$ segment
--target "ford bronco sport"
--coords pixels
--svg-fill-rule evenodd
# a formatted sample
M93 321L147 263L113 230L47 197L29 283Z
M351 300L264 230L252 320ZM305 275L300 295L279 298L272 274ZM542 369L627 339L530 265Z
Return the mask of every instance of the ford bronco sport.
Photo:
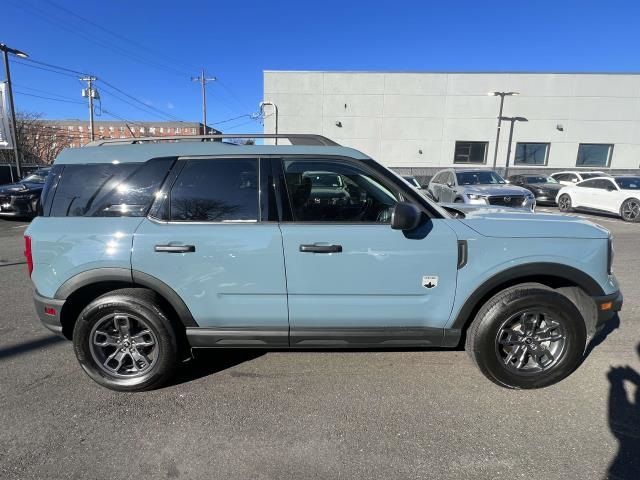
M588 339L621 307L622 297L612 270L612 238L606 229L575 217L528 213L509 208L445 209L425 198L400 177L362 153L315 135L278 135L287 145L240 145L225 142L226 136L98 141L84 148L64 150L56 160L42 194L41 212L25 233L25 254L35 289L35 306L43 325L71 340L81 367L94 381L113 390L136 391L158 387L170 378L177 364L197 348L254 348L277 349L455 347L462 343L483 374L498 385L513 388L536 388L554 384L571 373L581 362Z

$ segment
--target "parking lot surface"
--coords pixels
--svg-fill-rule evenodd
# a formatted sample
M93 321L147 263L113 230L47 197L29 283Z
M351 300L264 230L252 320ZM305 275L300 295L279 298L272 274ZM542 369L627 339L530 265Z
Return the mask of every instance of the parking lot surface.
M510 391L491 384L477 371L463 350L439 350L331 352L273 352L253 351L205 352L181 367L175 383L162 389L138 394L115 393L97 386L81 371L69 342L52 335L39 324L31 300L32 290L22 253L25 222L0 220L0 478L70 479L163 478L532 478L555 479L640 478L640 225L627 224L614 217L582 215L612 231L615 239L615 268L626 302L618 320L591 345L583 365L566 380L549 388L533 391Z

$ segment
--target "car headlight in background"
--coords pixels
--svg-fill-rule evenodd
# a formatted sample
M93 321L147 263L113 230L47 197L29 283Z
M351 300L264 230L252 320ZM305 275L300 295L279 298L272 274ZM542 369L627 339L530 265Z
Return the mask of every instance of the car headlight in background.
M477 200L486 201L487 200L485 196L477 194L467 194L467 197L471 200Z

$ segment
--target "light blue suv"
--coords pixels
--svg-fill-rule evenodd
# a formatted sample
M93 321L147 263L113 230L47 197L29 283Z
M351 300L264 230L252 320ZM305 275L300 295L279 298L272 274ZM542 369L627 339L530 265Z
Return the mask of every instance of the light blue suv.
M314 135L279 135L280 145L241 145L226 142L226 136L190 137L163 143L153 139L99 141L85 148L64 150L56 160L42 195L42 211L25 232L25 252L35 291L35 308L44 325L72 340L77 357L85 372L99 384L115 390L134 391L155 388L169 380L178 362L190 356L193 348L335 349L340 348L456 347L462 342L481 371L496 384L512 388L538 388L560 381L579 365L588 339L622 306L622 297L612 270L612 243L609 231L579 218L486 208L451 212L426 199L402 178L360 152Z

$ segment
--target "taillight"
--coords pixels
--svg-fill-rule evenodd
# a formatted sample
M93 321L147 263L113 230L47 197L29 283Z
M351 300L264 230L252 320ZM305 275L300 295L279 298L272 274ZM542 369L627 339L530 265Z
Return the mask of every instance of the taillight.
M24 237L25 246L24 247L24 253L26 260L28 268L29 274L31 276L33 269L32 245L31 238L31 237L26 235Z

